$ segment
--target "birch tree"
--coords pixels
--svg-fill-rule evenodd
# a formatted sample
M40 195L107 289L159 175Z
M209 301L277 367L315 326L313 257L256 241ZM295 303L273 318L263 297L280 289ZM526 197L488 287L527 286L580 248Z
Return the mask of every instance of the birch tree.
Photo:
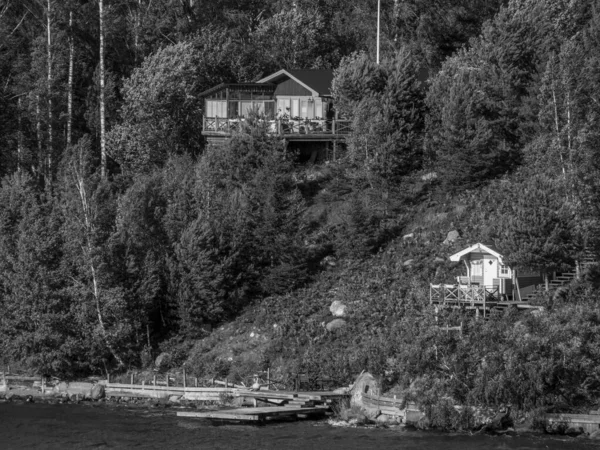
M100 88L99 101L100 123L100 138L101 160L101 177L106 179L107 175L106 135L105 116L105 65L104 42L104 5L103 0L98 0L99 24L99 82Z

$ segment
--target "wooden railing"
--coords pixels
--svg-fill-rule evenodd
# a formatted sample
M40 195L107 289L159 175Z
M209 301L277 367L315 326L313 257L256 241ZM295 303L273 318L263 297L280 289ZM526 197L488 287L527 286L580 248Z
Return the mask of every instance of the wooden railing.
M485 306L487 302L496 302L500 301L500 297L499 286L462 285L464 284L450 285L451 284L440 285L432 285L430 287L430 302L440 304L461 304L468 303L474 306L476 304Z
M299 120L279 119L266 121L268 132L279 135L348 135L351 131L351 121L338 119L334 120L314 119ZM229 134L240 129L241 126L245 119L233 119L214 117L204 117L203 124L203 131L206 132Z

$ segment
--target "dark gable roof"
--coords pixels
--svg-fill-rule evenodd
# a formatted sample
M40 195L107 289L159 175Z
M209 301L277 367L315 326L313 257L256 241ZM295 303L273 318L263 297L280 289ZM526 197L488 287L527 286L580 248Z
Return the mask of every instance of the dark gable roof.
M216 92L223 90L227 88L239 91L244 90L256 92L274 91L276 86L271 83L221 83L199 94L200 97L205 97Z
M327 69L317 69L313 70L307 69L297 69L295 70L287 70L290 74L317 92L322 96L332 96L331 89L333 78L333 70Z
M333 77L333 71L329 69L297 69L291 70L281 69L281 70L259 80L258 83L276 83L287 79L291 79L315 93L312 95L325 96L332 96L331 88Z

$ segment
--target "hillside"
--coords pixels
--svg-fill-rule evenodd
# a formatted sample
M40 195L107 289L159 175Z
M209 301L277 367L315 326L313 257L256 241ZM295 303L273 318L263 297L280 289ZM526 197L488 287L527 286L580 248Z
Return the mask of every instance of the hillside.
M274 377L288 383L299 371L345 384L364 369L383 376L386 388L428 405L438 402L483 405L510 403L523 410L597 405L600 380L598 365L598 266L578 264L600 256L600 12L593 0L414 0L381 2L382 27L376 36L377 2L366 0L191 1L107 0L100 2L7 1L0 9L0 361L27 372L69 379L154 369L156 358L168 352L163 369L179 369L184 363L195 375L239 379L269 367ZM468 312L444 310L435 317L429 303L429 283L454 281L464 268L447 260L449 255L477 241L502 249L503 265L532 274L545 286L557 272L581 275L557 291L536 291L534 312L511 310L477 322ZM463 323L463 334L441 330L438 326ZM336 320L329 309L333 303L347 312ZM460 237L444 244L451 230Z

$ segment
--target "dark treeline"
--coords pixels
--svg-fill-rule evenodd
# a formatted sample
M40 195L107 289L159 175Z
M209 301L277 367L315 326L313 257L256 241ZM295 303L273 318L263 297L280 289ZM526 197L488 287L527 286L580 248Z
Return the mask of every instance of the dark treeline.
M285 348L293 358L326 365L303 334L312 322L295 325L277 304L306 318L313 314L309 286L323 286L324 257L343 261L365 261L394 244L394 238L417 224L413 219L428 208L441 209L458 201L470 211L454 224L471 240L491 240L503 248L511 264L538 270L560 270L575 263L585 249L593 248L599 210L600 16L593 1L382 0L382 62L374 62L377 2L364 0L249 0L98 0L5 0L0 6L0 351L2 358L40 371L67 376L147 366L160 351L169 351L180 363L195 342L207 337L212 329L238 316L248 306L262 305L286 327L295 341L274 340L269 366ZM343 157L307 176L312 169L301 165L255 120L220 148L205 147L201 134L203 99L197 94L221 82L252 81L282 68L335 68L334 93L339 111L354 122ZM408 351L432 343L426 330L403 335L390 325L389 351L375 349L391 316L406 317L428 301L411 291L411 308L381 304L381 315L363 315L367 323L365 355L331 369L342 379L366 367L395 373L395 382L435 370ZM467 351L453 341L438 342L459 362ZM417 279L422 284L452 270L424 268ZM499 327L479 333L499 344ZM399 280L415 289L416 278L403 275ZM472 370L463 364L454 370Z

